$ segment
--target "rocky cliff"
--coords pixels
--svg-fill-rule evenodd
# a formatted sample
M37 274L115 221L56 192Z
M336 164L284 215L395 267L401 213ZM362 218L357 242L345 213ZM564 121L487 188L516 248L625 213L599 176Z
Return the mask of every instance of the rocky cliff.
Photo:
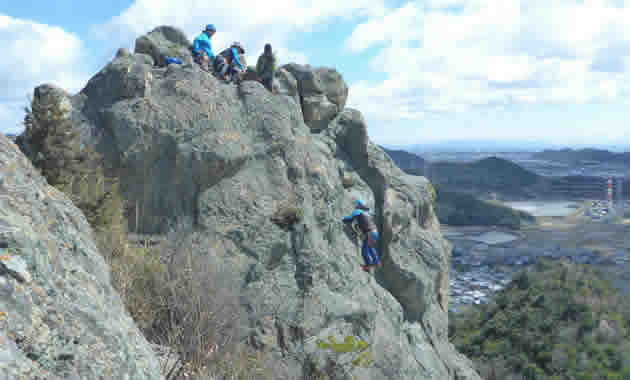
M49 86L39 92L57 92L72 104L72 117L87 143L94 144L121 179L121 189L131 208L130 229L141 233L163 234L177 224L188 224L216 243L206 251L230 263L240 279L245 308L259 311L250 315L252 345L268 347L290 366L293 379L308 370L292 354L298 352L316 352L316 338L358 336L370 343L376 360L371 369L353 369L360 379L479 379L467 359L455 351L447 339L448 275L450 248L441 235L433 209L435 194L426 178L406 175L368 137L367 126L360 112L344 107L349 89L337 70L292 64L281 67L275 77L276 94L269 93L259 82L245 81L238 86L221 82L192 64L157 66L161 47L179 44L179 35L163 27L141 40L134 53L120 51L114 60L92 78L79 94L71 96ZM381 235L380 248L384 263L373 276L361 270L358 247L340 220L351 212L355 198L360 198L373 206ZM274 214L288 206L301 210L301 220L288 229L273 222ZM78 233L87 242L89 235Z
M128 314L118 295L110 284L109 269L97 249L92 237L92 232L84 216L69 199L48 184L13 142L0 134L0 379L159 379L160 370L154 354Z

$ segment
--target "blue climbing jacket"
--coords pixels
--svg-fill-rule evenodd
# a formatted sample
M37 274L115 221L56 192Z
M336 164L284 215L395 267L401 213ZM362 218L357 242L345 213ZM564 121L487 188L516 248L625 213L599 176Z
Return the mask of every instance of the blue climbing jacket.
M352 214L348 216L345 216L343 219L344 222L350 222L352 221L362 213L363 213L363 211L359 209L354 209L356 210L353 210Z
M238 58L238 50L237 52L235 47L230 49L226 49L222 52L221 53L222 56L224 56L228 63L228 64L233 62L237 64L244 72L245 68L241 62ZM231 52L232 57L228 57L228 52Z
M214 55L212 51L212 48L210 39L206 33L202 33L193 41L193 51L195 55L199 55L203 53L206 53L209 59L214 59Z
M245 69L241 63L238 57L238 53L236 49L236 48L232 47L234 48L231 49L234 57L234 59L237 65L243 70L245 70Z

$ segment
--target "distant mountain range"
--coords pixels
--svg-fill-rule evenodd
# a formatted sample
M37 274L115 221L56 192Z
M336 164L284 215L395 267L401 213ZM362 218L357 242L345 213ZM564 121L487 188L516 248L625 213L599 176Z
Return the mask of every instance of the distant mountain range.
M414 175L425 175L429 172L437 174L430 177L436 190L437 200L435 211L441 223L453 225L498 225L518 229L524 222L534 220L531 215L496 204L477 199L474 195L486 193L490 189L497 189L504 193L514 193L519 192L520 188L536 182L537 177L533 174L508 161L495 158L489 158L469 164L442 162L431 163L418 155L401 150L391 150L383 148L396 164L406 173ZM476 180L481 182L481 186L477 186ZM503 179L509 173L510 177ZM528 194L519 194L523 197Z
M427 152L530 152L538 152L551 149L556 150L568 148L579 149L587 148L602 149L608 150L614 152L630 151L630 142L623 144L590 144L586 146L576 144L569 146L565 144L557 144L540 141L507 141L485 140L450 140L452 141L407 145L386 145L387 148L393 150L403 150L408 152L421 154Z
M567 200L588 198L597 199L602 197L602 189L595 184L605 184L604 179L599 177L577 176L550 177L538 175L509 160L496 157L490 157L471 162L462 162L428 161L414 154L398 150L383 149L400 168L408 174L425 176L434 184L439 186L448 191L472 194L483 199L491 198L495 195L502 200L557 199ZM623 187L625 196L630 195L630 183L626 182Z
M576 150L571 149L553 150L545 150L534 154L533 158L538 159L570 163L597 162L610 162L626 164L630 164L630 152L617 153L606 150L588 148Z
M16 141L17 135L15 134L6 133L5 136L12 140L14 142Z
M416 154L410 153L406 151L402 150L391 150L384 147L380 146L392 159L397 165L400 168L404 171L409 170L413 170L421 168L424 168L424 166L427 161L421 157Z
M497 192L511 197L526 198L532 195L528 188L547 181L510 161L494 157L487 158L469 163L441 162L430 162L415 154L399 150L393 150L382 148L403 171L409 174L428 177L434 184L438 184L449 190L479 194L491 192Z

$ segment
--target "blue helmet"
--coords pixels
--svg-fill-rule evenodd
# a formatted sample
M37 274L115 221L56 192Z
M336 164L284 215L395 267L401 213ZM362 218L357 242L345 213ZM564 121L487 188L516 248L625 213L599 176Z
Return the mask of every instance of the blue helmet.
M356 201L355 199L355 204L356 208L365 210L369 210L369 209L362 200L358 199Z
M211 31L216 32L216 29L214 25L213 24L210 24L206 25L204 32L205 31Z

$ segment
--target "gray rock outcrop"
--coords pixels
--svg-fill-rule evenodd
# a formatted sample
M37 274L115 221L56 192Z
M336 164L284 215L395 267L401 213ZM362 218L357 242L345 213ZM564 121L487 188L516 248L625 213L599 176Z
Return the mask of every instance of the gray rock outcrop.
M109 269L94 243L91 230L84 216L67 197L48 184L19 149L4 136L0 137L0 378L5 379L161 379L160 369L153 352L127 312L119 297L110 284ZM41 90L42 99L47 98Z
M245 81L238 86L222 83L195 65L164 68L145 66L143 54L119 55L71 101L80 114L72 114L76 122L119 175L124 198L133 206L130 230L142 233L163 233L181 221L192 225L214 243L210 252L230 265L241 282L245 310L257 310L249 314L252 346L269 348L288 366L291 379L310 369L297 359L300 353L308 353L323 361L315 344L319 337L355 335L371 343L376 363L368 369L351 370L360 379L480 379L467 359L455 351L447 338L448 278L450 248L441 235L432 208L434 193L427 179L405 175L380 148L369 141L366 124L359 111L345 108L348 87L336 70L286 64L275 74L280 94L272 94L256 81ZM384 265L371 276L360 269L359 247L340 220L351 211L356 197L372 204L382 237L379 243ZM273 223L274 214L285 207L294 207L302 211L302 219L288 229ZM352 186L344 186L343 180L352 179ZM139 85L150 76L149 85Z
M342 111L345 106L348 94L348 88L341 76L335 69L329 68L313 68L309 65L288 64L282 67L286 70L291 73L296 80L301 105L305 123L311 128L315 130L321 130L327 127L331 120ZM286 77L281 73L281 78Z
M164 58L167 56L172 57L176 57L187 63L192 63L192 44L181 30L170 26L161 26L156 28L147 34L136 39L134 52L138 54L144 54L150 56L157 66L165 66Z
M143 54L120 54L102 70L88 81L82 92L90 101L98 102L97 106L105 104L112 104L120 100L141 97L149 96L151 91L152 73L154 62L153 58L149 55Z
M296 104L300 105L300 95L298 89L298 83L296 79L291 72L290 72L284 67L280 67L274 74L274 79L275 85L277 89L278 94L287 96L295 101Z

